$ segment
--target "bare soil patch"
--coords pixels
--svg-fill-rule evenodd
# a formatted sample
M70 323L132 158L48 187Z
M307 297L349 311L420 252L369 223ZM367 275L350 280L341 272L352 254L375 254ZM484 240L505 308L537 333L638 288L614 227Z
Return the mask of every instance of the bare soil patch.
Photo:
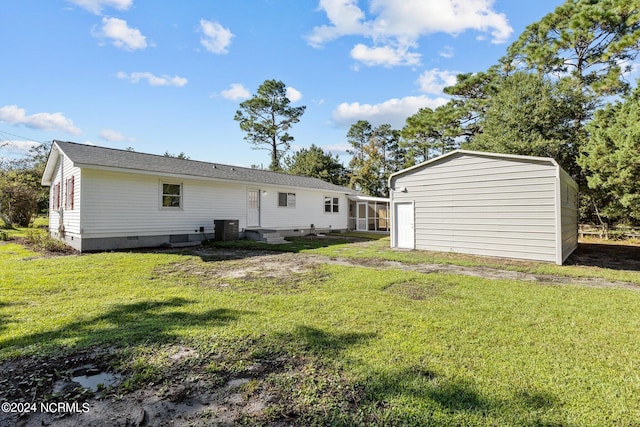
M136 385L133 390L126 383L135 379L135 374L125 369L119 373L119 383L93 392L72 380L79 370L113 370L110 364L119 364L123 355L121 350L111 349L94 350L56 358L34 357L22 357L0 363L0 375L9 386L0 388L0 402L32 403L36 405L21 413L0 412L0 427L56 426L60 427L83 426L205 426L252 425L265 418L265 411L271 411L270 417L281 412L282 422L271 422L270 425L290 425L283 394L291 390L278 387L278 378L303 379L310 362L303 359L277 355L259 358L242 353L232 355L224 354L200 354L197 350L181 346L172 346L158 351L167 354L162 374ZM233 362L242 361L240 370ZM211 370L212 361L219 368ZM310 370L314 372L319 369L315 367Z
M396 269L419 272L426 274L439 273L463 275L489 279L499 279L516 280L551 285L577 285L593 287L619 287L640 291L640 285L632 283L605 280L600 278L582 278L554 275L525 273L511 270L478 266L460 266L448 264L412 264L376 259L358 259L294 253L280 253L265 255L247 254L229 263L216 263L215 266L201 265L200 269L191 267L183 267L192 274L208 276L213 279L210 284L225 283L225 279L237 279L250 280L258 278L279 279L283 282L296 282L296 275L301 275L321 265L333 265L352 266L376 269ZM616 262L631 269L639 261L628 257L634 257L633 250L628 252L625 246L612 251L618 255L610 263ZM582 265L581 258L595 258L594 248L586 248L571 258L570 264ZM527 261L505 260L505 266L521 264L526 265ZM199 249L198 255L207 257L207 249ZM492 260L493 265L501 261ZM640 271L640 266L636 269Z
M621 270L640 271L640 245L618 242L597 243L591 242L581 242L576 251L568 258L566 265L591 266Z

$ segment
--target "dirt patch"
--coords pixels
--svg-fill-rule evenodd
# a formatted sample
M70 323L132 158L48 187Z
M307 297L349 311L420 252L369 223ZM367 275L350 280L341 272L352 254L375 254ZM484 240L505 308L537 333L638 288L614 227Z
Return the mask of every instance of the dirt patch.
M568 259L566 265L592 266L619 270L640 271L640 245L635 245L627 243L619 243L613 242L601 243L581 242L576 250Z
M111 369L110 364L121 366L123 354L115 349L84 352L57 358L23 357L0 363L0 374L3 379L10 378L11 387L0 387L0 402L21 403L22 413L13 410L0 412L0 427L17 426L193 426L253 424L265 419L267 410L269 419L279 418L284 406L281 394L292 390L277 387L278 378L304 378L309 361L280 355L260 358L241 353L232 355L218 354L202 354L194 349L178 345L157 350L166 356L162 371L159 375L141 382L135 378L140 373L124 368L119 374L119 383L94 391L74 384L72 375L80 369ZM282 422L274 421L270 425L291 425L283 415Z
M592 287L616 287L640 291L640 285L632 283L605 280L600 278L580 278L564 276L527 273L506 269L478 266L461 266L449 264L414 264L378 259L365 259L334 257L320 255L293 253L279 253L271 254L257 251L236 254L237 258L222 262L190 264L180 263L163 267L157 274L181 274L192 277L200 277L199 282L223 288L229 287L229 281L234 279L249 282L256 280L272 280L283 289L294 290L303 276L307 278L317 276L313 271L322 265L336 265L377 269L396 269L427 274L440 273L462 275L495 280L515 280L550 285L576 285ZM640 251L637 260L633 259L635 247L621 246L608 250L612 257L608 264L616 263L629 269L640 271L640 264L636 270L635 265L640 263ZM583 248L581 244L581 249L570 258L569 264L582 265L585 258L599 259L603 256L599 248L589 247ZM494 264L504 263L505 268L531 265L528 261L491 259L487 263ZM215 250L200 249L196 254L205 260L221 255Z
M394 283L384 289L386 292L404 297L413 300L420 301L438 295L439 291L436 287L410 281Z

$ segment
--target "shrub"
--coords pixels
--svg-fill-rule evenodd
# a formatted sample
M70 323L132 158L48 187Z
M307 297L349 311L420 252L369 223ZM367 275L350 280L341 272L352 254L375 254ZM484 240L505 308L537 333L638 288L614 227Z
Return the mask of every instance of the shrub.
M42 251L57 252L67 252L71 249L61 241L51 238L46 231L41 230L37 229L29 229L26 233L26 242L31 245L35 248Z
M11 182L5 182L2 186L2 190L0 194L0 204L3 208L10 222L22 227L28 226L37 210L38 202L38 192L32 188L28 184L17 181Z

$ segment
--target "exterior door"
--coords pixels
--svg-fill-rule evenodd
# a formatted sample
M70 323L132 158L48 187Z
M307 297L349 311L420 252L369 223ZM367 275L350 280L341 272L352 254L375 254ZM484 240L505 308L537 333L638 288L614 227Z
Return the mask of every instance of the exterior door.
M368 231L368 226L367 209L368 203L366 202L358 202L357 205L356 231Z
M260 190L256 189L249 189L247 195L247 227L260 227Z
M397 248L401 248L414 249L414 208L413 203L396 203L394 208L395 210L394 220L395 242Z

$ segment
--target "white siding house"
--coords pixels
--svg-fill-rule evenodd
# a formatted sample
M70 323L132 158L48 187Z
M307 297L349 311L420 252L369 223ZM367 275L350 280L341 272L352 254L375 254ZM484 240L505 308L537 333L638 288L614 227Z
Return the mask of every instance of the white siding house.
M578 185L553 159L458 150L393 174L389 178L392 221L391 247L428 250L546 261L562 264L577 247L578 207Z
M250 230L274 230L284 235L305 234L312 230L325 231L339 231L348 229L349 201L347 196L357 194L351 189L334 185L318 179L252 169L112 149L68 142L54 141L41 184L50 187L50 233L80 251L101 250L156 246L164 244L197 242L214 237L214 220L236 220L241 237Z

